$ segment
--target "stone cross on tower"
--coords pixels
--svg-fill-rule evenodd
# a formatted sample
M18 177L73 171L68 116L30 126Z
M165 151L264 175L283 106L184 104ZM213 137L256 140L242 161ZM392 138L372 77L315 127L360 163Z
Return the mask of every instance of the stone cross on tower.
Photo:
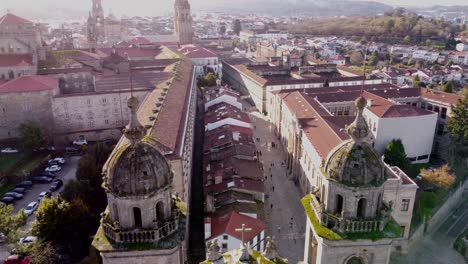
M245 232L251 232L252 230L252 228L246 228L244 223L243 225L242 223L242 227L234 230L237 232L242 232L242 237L241 235L242 240L241 238L242 244L240 245L245 246L244 236Z

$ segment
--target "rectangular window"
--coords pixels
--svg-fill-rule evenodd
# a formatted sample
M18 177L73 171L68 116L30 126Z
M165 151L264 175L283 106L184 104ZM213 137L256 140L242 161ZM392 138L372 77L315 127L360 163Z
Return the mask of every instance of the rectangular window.
M105 120L105 124L108 125L109 124L109 120Z
M423 102L421 102L421 108L424 109L426 108L426 104Z
M414 102L413 101L412 106L416 106L415 107L418 105L416 104L418 103Z
M223 250L227 250L228 246L227 247L227 243L222 243L222 248Z
M223 240L228 240L228 236L227 235L223 235Z
M430 104L427 105L427 110L433 111L431 110L433 110L433 106Z
M405 226L401 226L401 236L404 236L406 227Z
M440 116L442 119L446 119L447 113L447 108L441 108L441 111Z
M421 155L423 156L418 156L418 158L416 159L420 160L424 160L429 158L429 155Z
M440 110L438 106L434 106L434 111L438 113L439 113Z
M408 199L402 199L401 207L401 211L407 211L409 210L409 206L410 200Z

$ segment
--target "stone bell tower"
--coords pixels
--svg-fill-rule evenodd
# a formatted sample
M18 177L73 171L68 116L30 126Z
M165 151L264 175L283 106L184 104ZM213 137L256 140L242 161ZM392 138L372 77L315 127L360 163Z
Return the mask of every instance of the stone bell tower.
M142 126L137 117L138 99L132 96L127 102L131 112L131 120L124 130L124 137L115 148L103 168L104 179L103 184L107 197L108 207L103 214L100 227L93 241L93 246L100 251L104 264L143 263L169 263L180 264L185 263L185 219L178 208L175 197L173 199L171 186L173 177L173 173L169 164L163 155L146 136L146 128Z
M191 12L190 5L188 0L176 0L174 7L174 23L175 33L179 40L179 44L183 45L188 44L192 44L193 40L193 33L194 35L193 29Z
M386 179L386 167L372 146L369 129L362 115L368 101L361 96L356 100L357 116L353 123L348 126L347 131L350 138L332 150L323 164L319 178L318 185L312 193L304 197L302 201L308 216L307 222L306 239L304 262L311 264L372 264L389 263L393 239L401 236L401 228L391 217L392 206L383 201L384 184Z
M104 41L105 39L105 25L104 27L105 20L104 13L102 5L101 0L92 0L92 9L91 14L92 16L95 20L97 32L97 37L99 41Z

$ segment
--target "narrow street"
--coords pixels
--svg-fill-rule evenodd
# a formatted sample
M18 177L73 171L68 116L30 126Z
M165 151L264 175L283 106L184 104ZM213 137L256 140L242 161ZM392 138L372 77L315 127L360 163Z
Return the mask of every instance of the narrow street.
M466 264L463 256L453 249L453 243L458 236L468 227L468 200L464 199L456 208L439 228L436 232L432 233L426 234L422 241L412 247L408 255L398 256L392 256L391 263L394 264L424 264L428 263L435 264Z
M251 110L249 113L254 131L254 140L258 150L262 152L260 159L263 165L265 175L267 179L265 183L266 198L264 206L267 225L267 236L272 236L276 242L281 256L288 259L290 263L296 263L302 260L304 252L304 244L306 220L305 213L301 201L302 195L299 187L295 185L286 171L285 165L282 165L286 158L285 150L276 136L273 128L265 116L261 114L250 105L244 101L244 107ZM271 142L276 144L275 148L271 148Z

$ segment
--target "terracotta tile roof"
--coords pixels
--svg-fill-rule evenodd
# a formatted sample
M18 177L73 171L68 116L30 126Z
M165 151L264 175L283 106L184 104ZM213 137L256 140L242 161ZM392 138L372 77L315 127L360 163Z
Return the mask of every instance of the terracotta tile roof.
M128 56L132 59L140 59L142 58L153 59L160 54L161 54L161 50L160 49L148 48L140 48L124 47L120 47L116 49L120 55L124 57ZM101 56L110 56L112 53L113 48L98 48L97 50L97 54Z
M243 223L247 229L251 227L252 231L244 233L244 240L249 241L260 234L261 232L265 230L265 224L262 220L253 218L245 215L240 214L234 211L232 211L225 215L211 219L211 237L213 238L223 234L227 234L240 240L242 239L242 233L234 230L241 228Z
M249 70L247 66L242 64L233 66L239 71L243 73L251 79L256 82L260 85L262 86L266 85L268 81L264 78Z
M131 45L132 44L150 44L151 42L151 41L144 37L136 37L134 38L129 41Z
M6 67L25 66L32 66L33 64L33 58L31 54L1 54L0 57L0 67Z
M172 151L177 156L179 156L180 147L182 146L182 139L185 127L186 118L188 109L188 103L190 99L190 92L192 88L192 81L193 65L190 59L183 58L177 66L177 71L176 75L173 79L159 114L154 124L151 134L157 141ZM152 104L150 107L155 108Z
M299 92L292 92L283 98L290 111L296 115L303 130L306 136L323 159L325 159L330 151L344 140L344 135L338 134L322 116L331 116L315 99Z
M209 58L218 57L218 55L209 50L205 48L200 48L196 47L192 48L190 47L186 47L188 48L183 48L178 51L179 52L190 58L194 59L195 58Z
M369 108L373 113L382 118L389 118L408 117L428 115L434 115L437 113L427 110L423 109L410 105L385 105L383 106L369 107Z
M457 104L459 99L462 99L462 96L456 94L448 93L447 93L440 91L424 88L420 88L421 90L421 96L426 99L442 102L448 104L455 105Z
M23 76L5 83L0 86L0 93L24 92L51 90L58 88L58 79L46 76Z
M7 13L7 14L1 17L0 18L0 26L14 25L23 24L32 24L32 22L30 21L15 15L10 13Z
M206 187L205 191L208 193L212 193L215 194L224 192L232 189L235 190L244 190L250 192L262 193L263 194L265 190L263 181L260 181L244 179L235 178L229 181L211 185Z
M237 144L244 145L251 145L255 146L253 141L252 134L244 134L241 130L237 131L232 131L224 126L215 129L211 131L207 131L205 134L205 138L204 147L206 152L212 149L218 149Z
M254 160L248 160L240 159L233 157L227 157L217 161L212 160L209 164L210 171L207 170L208 166L207 164L204 171L204 183L214 183L214 179L221 177L222 181L226 183L235 179L240 179L258 181L257 183L263 185L262 180L263 180L262 165L258 162ZM209 190L218 193L224 191L220 188L227 185L222 185L220 186L213 187ZM204 160L207 161L206 157Z
M249 123L251 122L249 116L245 113L239 109L229 104L223 102L212 106L208 108L207 112L205 114L205 125L215 123L224 119L229 118L235 119L244 122Z

